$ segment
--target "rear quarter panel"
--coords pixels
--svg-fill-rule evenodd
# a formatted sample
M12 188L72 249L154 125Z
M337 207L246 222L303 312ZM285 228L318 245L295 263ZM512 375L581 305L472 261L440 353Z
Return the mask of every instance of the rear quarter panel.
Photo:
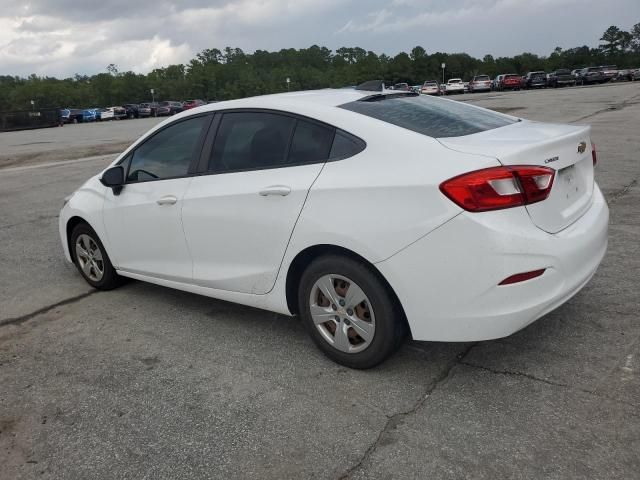
M406 246L424 236L462 211L439 191L439 186L442 181L467 171L498 165L495 158L451 151L432 138L364 116L349 112L350 119L339 126L366 141L367 146L363 152L347 159L328 162L312 187L293 234L287 254L291 258L308 246L326 244L341 246L357 253L373 263L384 260Z

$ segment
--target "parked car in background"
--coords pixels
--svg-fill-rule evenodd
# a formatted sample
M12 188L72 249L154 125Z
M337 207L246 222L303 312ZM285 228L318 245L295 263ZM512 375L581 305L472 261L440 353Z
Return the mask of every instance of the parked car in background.
M447 95L457 93L461 94L464 93L464 84L461 78L453 78L449 79L445 87L445 94Z
M495 91L499 90L500 85L502 80L504 76L502 73L501 75L497 75L494 79L491 84L491 89Z
M151 107L149 103L142 103L138 105L138 118L144 118L149 117L153 114L152 113Z
M120 106L111 106L113 107L108 107L113 110L114 114L114 118L118 120L127 118L127 111L124 107Z
M102 108L98 110L99 117L98 120L101 121L111 120L115 119L115 114L112 108Z
M469 92L469 82L463 82L463 84L464 92L467 93Z
M549 74L547 82L549 87L557 88L563 86L575 86L576 82L576 78L572 74L570 70L566 69L559 69L554 71Z
M434 80L426 80L423 84L420 90L421 94L432 95L439 95L441 94L439 81Z
M472 93L483 91L491 91L491 78L487 75L475 75L469 83L469 92Z
M632 80L636 81L639 80L640 80L640 68L633 70Z
M123 107L125 109L127 116L127 118L131 119L134 118L139 118L139 105L137 104L124 104Z
M617 66L613 65L606 65L600 67L605 81L609 81L617 78L618 74L618 70Z
M545 71L533 71L527 73L523 78L522 84L523 88L527 89L536 88L546 88L547 84L547 79Z
M88 109L84 109L82 112L82 122L93 122L98 120L100 116L99 113L98 109L92 108Z
M408 83L402 82L401 83L397 83L393 86L393 90L406 91L410 91L410 87L409 87Z
M61 109L59 113L60 122L64 124L65 123L70 123L71 111L70 109L66 108L65 109Z
M61 110L60 117L63 123L79 123L83 121L83 109L67 108Z
M587 67L580 70L578 76L577 83L581 85L586 85L599 83L600 84L606 81L601 67Z
M181 102L173 101L164 101L158 103L156 110L156 116L168 116L176 114L181 112L184 110Z
M505 74L500 81L499 85L498 90L502 91L507 90L520 90L522 86L522 77L516 74Z
M634 69L619 69L618 72L617 77L612 80L619 81L632 81L633 79Z
M571 71L571 75L577 80L578 77L581 70L582 69L575 69Z
M183 104L183 109L185 110L198 107L207 104L202 100L198 99L194 99L192 100L186 100Z

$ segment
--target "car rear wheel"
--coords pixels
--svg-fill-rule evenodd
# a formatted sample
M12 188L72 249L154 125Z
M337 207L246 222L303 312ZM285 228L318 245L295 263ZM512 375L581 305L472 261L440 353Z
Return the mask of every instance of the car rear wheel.
M313 340L323 353L336 362L351 368L362 369L370 368L382 362L397 350L405 336L406 330L406 322L395 298L379 275L369 267L348 257L331 255L318 258L309 265L302 275L298 296L299 311L303 321Z
M75 265L80 273L89 284L93 287L102 290L109 290L115 288L121 284L123 279L118 275L109 258L104 247L95 231L87 223L81 223L74 228L71 237L71 254Z

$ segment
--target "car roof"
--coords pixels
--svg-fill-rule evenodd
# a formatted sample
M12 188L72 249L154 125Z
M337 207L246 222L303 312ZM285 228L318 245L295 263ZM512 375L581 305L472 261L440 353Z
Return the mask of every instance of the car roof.
M358 90L351 88L345 88L341 89L326 89L272 94L218 102L199 107L199 111L212 111L224 109L245 108L261 108L278 110L287 105L293 106L336 107L350 102L359 100L374 95L397 95L399 91L385 89L381 91L374 91Z

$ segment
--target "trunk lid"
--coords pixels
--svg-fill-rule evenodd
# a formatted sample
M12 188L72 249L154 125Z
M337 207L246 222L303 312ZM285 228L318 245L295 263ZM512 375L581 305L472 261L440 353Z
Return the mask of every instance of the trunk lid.
M594 175L591 151L590 127L541 123L524 120L511 125L461 137L441 138L437 139L446 147L457 151L493 157L505 165L534 165L550 167L556 171L550 195L546 200L525 206L527 211L536 226L549 233L556 233L572 224L587 211L591 203L594 186Z

